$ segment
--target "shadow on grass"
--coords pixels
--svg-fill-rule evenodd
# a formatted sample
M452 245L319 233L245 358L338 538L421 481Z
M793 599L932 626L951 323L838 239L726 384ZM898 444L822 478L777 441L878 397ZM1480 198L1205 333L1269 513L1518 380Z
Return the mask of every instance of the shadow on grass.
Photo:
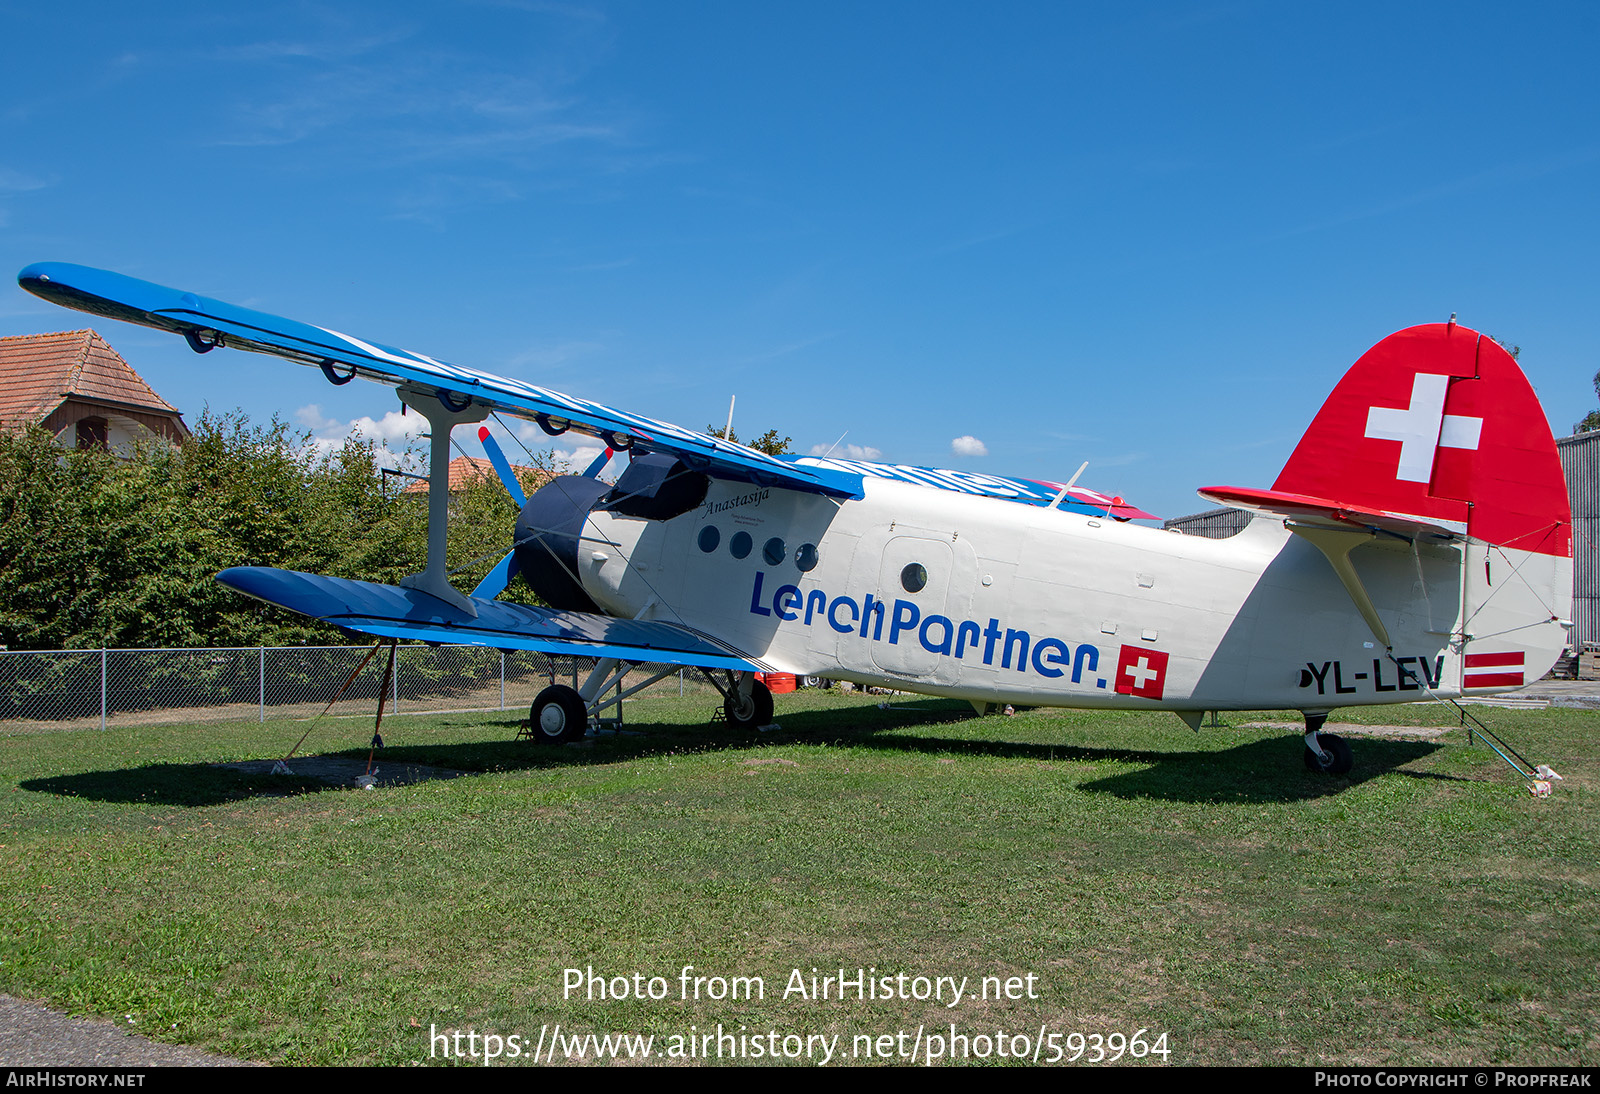
M1440 745L1428 742L1380 740L1363 740L1355 743L1356 761L1350 774L1334 777L1305 769L1303 761L1304 743L1297 737L1290 740L1269 739L1252 742L1219 752L1165 753L1148 768L1085 783L1079 789L1125 798L1146 798L1189 803L1273 803L1315 799L1339 793L1385 774L1414 775L1401 767L1439 750Z
M1037 761L1096 764L1110 763L1142 765L1140 769L1079 784L1079 789L1129 799L1151 799L1191 803L1266 803L1315 799L1337 793L1393 771L1409 777L1455 780L1454 776L1397 770L1443 747L1431 742L1364 739L1354 742L1356 762L1349 775L1332 777L1305 770L1302 758L1304 747L1299 737L1258 739L1224 750L1163 751L900 736L863 741L868 747L928 753L1002 757Z
M391 745L378 754L380 765L415 765L466 773L487 774L613 763L656 756L745 750L779 744L839 745L892 752L976 756L1039 762L1138 765L1138 769L1083 783L1079 789L1130 799L1141 798L1198 803L1263 803L1314 799L1336 793L1398 769L1440 749L1437 743L1378 739L1357 739L1355 768L1348 776L1330 777L1305 771L1299 737L1290 735L1247 741L1228 749L1175 751L1024 742L905 733L906 729L972 720L966 704L896 705L884 710L875 704L787 713L781 731L766 735L715 726L638 723L626 734L596 736L574 746L554 747L511 739L443 744ZM209 763L151 765L27 780L19 785L25 790L116 803L207 806L262 796L291 796L345 788L314 777L258 774ZM1402 770L1407 777L1450 780L1454 776ZM512 737L518 721L484 723L485 730L500 726ZM366 758L365 748L327 754L331 757ZM992 719L995 733L1003 729L1004 721Z
M314 778L274 775L254 775L205 763L153 764L128 769L98 771L25 780L18 784L23 790L110 803L199 807L265 796L288 796L333 789L328 784Z

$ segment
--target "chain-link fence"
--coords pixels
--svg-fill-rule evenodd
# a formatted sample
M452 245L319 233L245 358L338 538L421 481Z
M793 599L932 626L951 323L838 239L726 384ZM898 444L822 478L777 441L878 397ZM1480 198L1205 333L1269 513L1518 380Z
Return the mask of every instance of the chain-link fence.
M7 728L88 728L195 721L257 720L315 716L350 682L329 715L370 715L375 711L389 651L381 649L362 667L371 646L221 649L126 649L59 651L0 651L0 726ZM497 710L526 711L538 691L554 681L580 684L593 664L592 660L522 651L503 652L474 646L399 645L385 715ZM714 693L695 669L684 669L650 688L648 694L701 697ZM628 676L640 680L668 666L640 665Z

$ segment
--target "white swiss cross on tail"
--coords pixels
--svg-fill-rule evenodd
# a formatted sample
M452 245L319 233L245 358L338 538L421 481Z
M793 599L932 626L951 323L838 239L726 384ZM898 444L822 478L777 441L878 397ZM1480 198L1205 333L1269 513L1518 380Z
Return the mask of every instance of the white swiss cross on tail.
M1370 407L1364 437L1372 439L1400 441L1401 447L1396 478L1403 481L1427 483L1431 480L1436 449L1442 447L1474 450L1478 449L1483 418L1444 414L1449 377L1440 374L1416 373L1414 379L1409 408Z

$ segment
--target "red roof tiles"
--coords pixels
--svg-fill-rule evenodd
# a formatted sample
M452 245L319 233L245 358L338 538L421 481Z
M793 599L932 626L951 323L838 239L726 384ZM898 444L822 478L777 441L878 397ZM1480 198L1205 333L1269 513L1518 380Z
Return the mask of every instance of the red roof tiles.
M91 329L0 338L0 426L12 428L39 422L54 433L97 411L109 411L135 420L160 435L176 441L189 433L178 410L155 392L99 334Z
M453 493L481 480L498 481L498 476L489 460L460 456L450 461L448 466L449 476L449 490ZM541 482L547 477L544 473L530 467L516 466L514 470L525 484L531 479ZM422 480L409 482L403 489L402 493L426 493L429 488L429 482Z

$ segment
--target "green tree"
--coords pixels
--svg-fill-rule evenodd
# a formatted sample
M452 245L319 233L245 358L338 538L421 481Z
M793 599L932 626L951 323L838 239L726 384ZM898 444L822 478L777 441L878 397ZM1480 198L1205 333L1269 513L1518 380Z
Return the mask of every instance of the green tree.
M219 415L206 411L183 446L154 442L127 452L64 450L44 431L0 432L0 644L31 649L285 645L337 640L334 629L243 596L213 580L218 571L235 566L265 566L390 584L426 566L427 493L385 490L380 451L371 441L353 437L331 453L319 454L308 435L277 420L257 427L239 411ZM457 587L469 591L512 546L517 509L497 478L468 481L452 495L447 561ZM550 473L548 452L523 485L531 491ZM509 599L533 600L530 589L518 581L505 594Z
M1596 430L1600 430L1600 409L1591 411L1580 421L1573 426L1573 433L1579 433ZM1520 346L1507 344L1491 335L1490 337L1508 351L1514 360L1520 361ZM1597 399L1600 399L1600 371L1597 371L1592 381Z
M1600 430L1600 408L1589 412L1575 427L1574 432L1582 432ZM1600 399L1600 371L1597 371L1593 379L1593 385L1597 399Z
M730 440L735 443L744 443L749 447L770 455L790 454L791 450L792 438L787 436L779 438L776 429L770 429L760 437L752 441L742 442L736 432L730 432L723 428L716 428L708 425L706 432L713 437Z
M387 582L420 568L425 549L425 500L411 495L385 497L376 445L354 437L330 454L317 455L309 434L294 431L276 417L266 426L253 426L240 411L215 417L207 411L195 428L193 437L178 452L189 529L205 578L187 610L200 645L290 644L329 640L333 632L327 627L249 599L209 579L230 566L252 565Z
M108 644L181 644L191 637L184 615L174 605L194 593L204 580L201 548L188 533L188 521L177 484L181 474L175 452L151 446L124 460L100 450L64 452L47 432L33 429L0 435L0 642L13 647L54 648Z

